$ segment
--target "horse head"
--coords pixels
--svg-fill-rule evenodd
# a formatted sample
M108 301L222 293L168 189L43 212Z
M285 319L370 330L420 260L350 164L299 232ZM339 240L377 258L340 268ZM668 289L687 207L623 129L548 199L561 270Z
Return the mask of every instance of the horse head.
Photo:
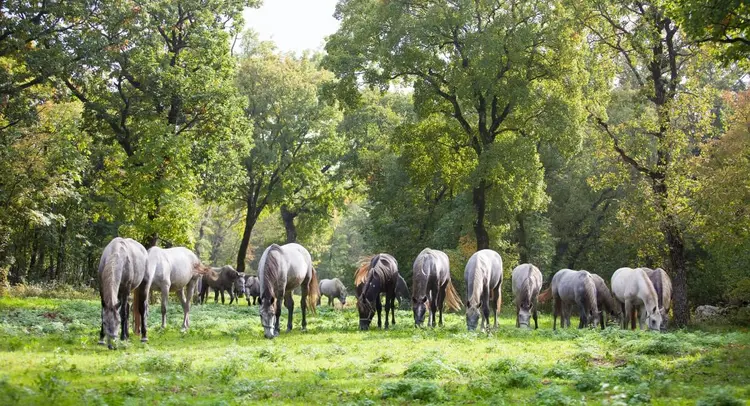
M344 306L346 305L347 292L345 288L342 288L339 293L339 299L343 307Z
M416 298L412 297L412 306L414 317L415 323L415 327L420 327L423 323L427 308L427 301L428 299L426 295L421 298Z
M518 317L518 322L520 327L525 327L530 328L530 321L532 312L531 311L531 306L528 304L522 304L519 308L518 314L517 319Z
M480 319L481 314L480 309L480 304L473 305L471 302L467 302L466 318L467 326L468 330L471 331L476 330L478 324Z
M376 301L380 300L379 294L382 289L382 283L378 274L374 274L363 284L362 293L359 298L357 304L360 321L359 325L361 331L369 330L370 324L375 313Z
M662 315L657 306L655 306L651 309L647 309L646 315L647 323L647 328L650 330L660 331L662 324Z
M102 323L104 332L107 337L108 348L113 350L113 342L116 338L119 332L121 321L121 317L118 310L120 303L118 302L113 306L105 305L102 309ZM102 341L100 344L104 344Z
M269 339L274 338L277 334L275 330L276 320L276 310L277 302L274 297L270 296L262 297L261 295L260 300L260 312L261 323L264 329L264 336Z
M235 281L234 286L237 297L243 297L244 295L246 284L246 278L244 274L240 273Z

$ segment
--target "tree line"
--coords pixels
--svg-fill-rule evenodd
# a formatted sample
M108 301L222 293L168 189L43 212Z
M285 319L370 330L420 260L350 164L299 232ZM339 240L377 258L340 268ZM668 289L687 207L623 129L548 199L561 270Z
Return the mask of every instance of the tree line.
M269 242L298 241L309 247L323 276L349 281L355 264L366 254L389 252L397 258L406 277L415 254L427 246L447 251L460 286L461 266L475 249L496 248L508 263L535 262L547 277L564 266L608 275L621 266L664 266L674 280L675 322L687 324L691 305L750 300L749 247L750 131L748 9L739 1L681 0L648 2L591 0L584 2L457 0L341 0L334 11L341 28L327 39L324 53L284 54L243 28L242 10L260 5L253 0L130 0L106 5L97 0L0 2L0 268L11 283L46 281L80 284L94 278L101 250L114 235L129 236L148 246L183 245L195 250L204 261L252 273L259 253Z

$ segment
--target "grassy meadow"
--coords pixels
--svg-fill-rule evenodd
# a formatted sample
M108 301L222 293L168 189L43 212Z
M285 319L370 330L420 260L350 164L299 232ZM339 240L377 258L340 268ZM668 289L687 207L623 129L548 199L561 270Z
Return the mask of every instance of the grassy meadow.
M602 404L686 404L719 405L746 404L750 398L750 331L714 325L663 334L623 331L611 326L604 331L575 329L553 332L549 315L541 315L539 331L516 330L509 307L500 320L500 329L490 334L466 331L462 314L448 314L443 329L414 329L410 310L397 311L397 325L390 330L358 331L354 297L344 310L321 306L309 320L308 332L299 331L298 309L293 330L272 340L264 340L256 306L212 304L192 307L190 331L180 333L181 307L170 301L168 329L160 330L158 304L149 312L150 342L142 345L135 336L112 352L97 344L101 309L97 300L4 297L0 298L0 405L66 404L115 405L187 404L226 405L262 403L354 405L387 404L520 404L553 405ZM287 320L283 311L282 330Z

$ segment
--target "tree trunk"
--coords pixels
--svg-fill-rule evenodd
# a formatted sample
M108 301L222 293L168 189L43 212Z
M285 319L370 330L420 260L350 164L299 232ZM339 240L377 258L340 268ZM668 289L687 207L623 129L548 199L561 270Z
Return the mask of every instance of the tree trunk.
M290 211L286 205L282 205L280 211L282 219L283 220L286 233L286 243L297 243L297 232L296 227L294 221L298 214L298 213Z
M56 279L61 279L61 281L64 281L65 275L66 249L66 244L67 224L60 227L58 246L57 261Z
M236 270L240 273L245 272L246 266L245 264L247 255L247 250L249 245L249 241L251 233L257 220L257 213L255 204L252 198L248 198L247 203L247 209L243 234L238 253Z
M486 208L486 180L481 180L478 187L473 188L473 201L476 217L474 224L475 236L476 236L477 250L488 249L489 247L489 236L484 224Z
M687 294L687 271L685 254L684 241L681 230L676 225L670 214L664 227L665 238L668 245L670 261L671 272L673 280L673 320L675 325L679 327L684 327L690 322L690 312Z
M529 263L529 249L527 240L526 229L525 229L523 213L519 213L517 216L518 227L517 231L517 235L519 246L519 263Z

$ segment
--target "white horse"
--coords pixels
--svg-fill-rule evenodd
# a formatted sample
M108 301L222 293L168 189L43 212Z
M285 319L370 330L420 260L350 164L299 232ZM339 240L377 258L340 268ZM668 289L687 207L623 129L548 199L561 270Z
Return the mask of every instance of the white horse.
M536 330L538 328L537 313L538 297L542 284L542 275L539 269L535 266L531 264L521 264L514 269L512 273L512 290L516 307L516 327L530 327L530 319L533 315Z
M622 309L623 315L622 325L626 330L629 320L635 330L635 317L637 311L639 318L639 327L644 330L644 324L647 320L647 328L653 330L659 330L661 326L662 318L658 308L658 296L655 289L646 272L640 268L635 269L626 267L616 270L611 279L611 284L612 292L616 300Z
M104 345L106 335L108 347L113 350L113 341L121 328L121 341L129 337L128 329L129 313L129 297L132 290L137 289L134 299L135 304L134 309L136 314L146 314L148 305L148 285L150 278L146 270L146 249L134 239L116 237L104 248L100 261L98 271L102 309L102 319L99 344ZM146 327L144 321L142 341L147 341Z
M294 302L292 295L294 288L301 287L302 331L306 330L306 313L308 306L314 313L319 291L317 276L313 268L310 253L303 247L295 242L281 246L273 244L265 250L259 262L258 275L260 286L260 315L265 337L271 339L279 334L281 307L278 299L283 297L285 306L288 310L287 331L291 331Z
M466 318L468 330L475 330L478 324L480 316L480 307L482 317L481 328L489 328L489 320L490 302L497 302L493 308L494 320L494 327L497 327L497 313L500 309L502 303L501 288L503 277L503 268L501 256L493 250L485 249L474 253L467 263L464 275L467 287L467 307Z
M184 314L182 327L184 331L190 326L189 317L190 305L197 281L203 275L207 274L209 269L201 264L200 259L189 249L182 247L164 249L157 247L153 247L148 250L148 258L146 264L148 272L154 276L150 284L150 290L161 292L161 302L162 328L166 328L166 316L169 291L176 292L182 305Z
M642 268L647 274L653 285L658 297L659 312L661 313L662 321L659 329L663 331L667 329L667 324L671 307L672 283L665 270L661 268L652 269L646 268Z

